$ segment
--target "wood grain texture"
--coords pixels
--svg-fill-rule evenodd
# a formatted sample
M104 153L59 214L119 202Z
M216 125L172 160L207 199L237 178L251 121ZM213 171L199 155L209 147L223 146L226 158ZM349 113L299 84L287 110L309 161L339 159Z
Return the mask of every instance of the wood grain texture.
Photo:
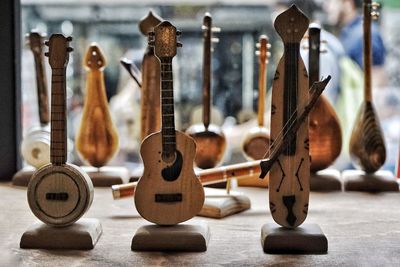
M143 142L141 148L141 154L144 164L144 172L137 185L135 193L135 204L138 211L142 217L151 222L161 225L173 225L188 220L197 214L202 208L204 201L204 191L202 186L193 169L193 161L195 156L196 146L193 139L181 132L176 131L176 149L184 155L181 173L175 181L168 182L164 180L161 174L162 170L172 164L165 163L162 158L162 137L160 132L148 136ZM182 202L165 203L155 202L155 194L171 194L174 193L182 193Z
M278 65L273 82L272 97L272 105L276 107L276 112L271 114L271 140L277 140L282 132L282 128L288 122L286 117L290 117L289 122L294 118L290 116L296 111L288 108L289 101L293 101L293 95L297 102L290 105L297 110L296 116L302 111L308 102L309 92L307 72L298 50L300 41L308 27L308 18L294 5L278 16L275 21L274 25L276 30L284 42L285 46L285 52ZM270 210L274 219L279 225L290 228L294 228L298 226L305 220L308 211L309 193L310 159L307 144L309 139L308 134L308 119L306 119L291 142L270 170L269 191ZM289 199L289 203L285 203L285 199ZM284 75L292 75L287 77Z
M80 126L75 141L78 153L82 160L87 162L92 166L99 168L107 164L117 152L119 148L119 139L117 131L112 120L108 105L104 80L104 69L106 65L106 60L100 48L96 43L92 43L87 50L83 63L87 70L85 98Z
M324 95L321 95L317 101L309 116L309 134L310 146L311 164L310 168L313 173L328 167L333 163L340 154L342 146L342 136L340 123L336 113L333 107ZM309 28L309 86L320 80L320 37L321 29L318 24L312 23Z

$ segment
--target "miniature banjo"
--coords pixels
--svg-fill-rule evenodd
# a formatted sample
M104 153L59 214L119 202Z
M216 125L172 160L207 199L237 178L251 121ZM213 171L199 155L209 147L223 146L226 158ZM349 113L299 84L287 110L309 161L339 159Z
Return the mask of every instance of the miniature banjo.
M67 155L66 95L66 69L69 58L69 54L73 49L69 46L69 42L73 39L70 37L65 37L61 34L53 34L46 43L49 47L49 52L44 54L49 57L49 61L52 71L51 94L51 118L50 159L51 163L42 167L34 173L29 184L27 193L29 206L36 217L47 224L55 226L66 226L72 224L80 218L91 205L93 198L93 185L88 175L75 165L66 163Z
M154 46L155 54L161 63L161 98L162 124L161 131L151 134L143 141L140 152L144 163L144 172L137 185L135 197L135 206L142 217L151 222L161 225L173 225L190 219L200 211L204 202L204 190L193 169L193 163L196 151L196 145L192 138L179 131L175 131L174 112L173 83L172 60L176 54L177 48L182 45L176 41L180 33L170 22L164 21L155 27L153 32L149 32L149 45Z

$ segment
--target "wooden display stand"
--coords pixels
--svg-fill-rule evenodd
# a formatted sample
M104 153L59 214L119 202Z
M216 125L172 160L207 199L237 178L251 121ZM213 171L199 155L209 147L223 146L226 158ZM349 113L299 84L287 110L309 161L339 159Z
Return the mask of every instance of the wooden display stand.
M210 237L210 233L208 225L204 223L194 223L192 224L182 224L171 226L145 225L139 228L136 232L132 240L131 249L134 251L174 251L197 252L202 252L206 251Z
M317 224L304 224L294 229L290 229L282 227L274 223L268 223L263 226L261 232L261 240L264 252L274 254L276 253L281 254L326 254L328 250L328 241L321 229Z
M95 187L108 187L115 184L120 184L127 183L130 177L128 168L117 166L106 166L97 168L90 166L82 166L81 168L88 174L92 181Z
M323 192L330 191L340 191L342 190L342 186L341 175L339 171L334 169L324 169L326 170L319 171L316 173L311 173L310 178L310 190L313 191Z
M205 188L205 201L203 206L201 210L198 214L198 216L208 217L213 218L220 219L246 210L251 208L251 203L249 198L243 194L236 192L231 192L227 194L226 190L220 189Z
M375 192L399 192L399 185L396 178L391 171L383 170L378 171L372 174L368 174L363 171L359 170L347 170L343 172L342 177L345 191L352 191Z
M83 250L88 250L93 249L102 233L102 228L99 220L84 218L70 226L64 227L58 227L50 226L41 222L36 222L22 235L20 243L20 248L33 249L60 249Z

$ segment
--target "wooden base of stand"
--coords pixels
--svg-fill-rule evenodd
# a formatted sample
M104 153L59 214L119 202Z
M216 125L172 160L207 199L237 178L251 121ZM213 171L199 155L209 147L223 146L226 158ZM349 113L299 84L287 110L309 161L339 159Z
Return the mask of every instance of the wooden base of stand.
M327 170L323 170L316 173L311 173L310 178L310 190L313 191L342 191L342 186L341 175L339 171L334 169L325 169Z
M230 194L227 194L226 190L222 189L205 188L205 201L202 210L197 214L200 216L220 219L246 210L251 208L251 202L249 198L243 194L236 192L230 192Z
M372 174L367 174L360 170L347 170L343 172L342 177L344 184L344 191L352 191L375 192L399 192L399 185L396 178L392 172L384 170L378 171Z
M128 169L124 167L114 166L106 166L99 168L88 166L82 166L81 168L88 174L92 181L95 187L107 187L111 186L115 184L121 184L129 182L129 173Z
M28 186L30 180L36 169L30 166L28 166L15 173L14 176L12 178L12 184L16 186Z
M304 224L294 229L288 229L280 226L274 223L268 223L263 226L261 232L261 240L264 252L272 254L326 254L328 250L328 241L321 229L317 224Z
M88 250L93 249L102 233L102 228L99 220L84 218L70 226L64 227L55 227L47 225L41 222L36 222L22 235L20 243L20 248L31 249L51 249L49 250L58 249L81 250Z
M131 249L134 251L174 251L197 252L203 252L207 250L207 246L210 238L210 233L208 225L204 223L193 224L182 224L171 226L145 225L140 227L136 232L132 240Z

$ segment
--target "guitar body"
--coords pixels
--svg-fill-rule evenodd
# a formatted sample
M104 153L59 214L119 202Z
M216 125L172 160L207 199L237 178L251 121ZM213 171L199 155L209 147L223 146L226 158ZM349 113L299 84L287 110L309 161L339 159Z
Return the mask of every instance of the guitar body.
M160 132L149 135L143 142L141 148L141 154L144 164L144 172L137 185L135 193L135 205L140 215L148 221L161 225L173 225L188 220L197 214L202 208L204 201L204 191L202 186L193 169L193 163L196 151L196 146L194 140L180 131L176 131L176 145L177 153L181 153L183 161L179 164L181 169L178 176L166 178L174 181L166 181L162 174L162 171L175 163L165 163L162 157L162 136Z
M29 206L36 217L47 224L60 227L70 225L79 219L90 207L93 200L93 185L88 175L77 166L67 163L60 165L55 165L50 163L44 166L34 173L29 183L27 193Z

